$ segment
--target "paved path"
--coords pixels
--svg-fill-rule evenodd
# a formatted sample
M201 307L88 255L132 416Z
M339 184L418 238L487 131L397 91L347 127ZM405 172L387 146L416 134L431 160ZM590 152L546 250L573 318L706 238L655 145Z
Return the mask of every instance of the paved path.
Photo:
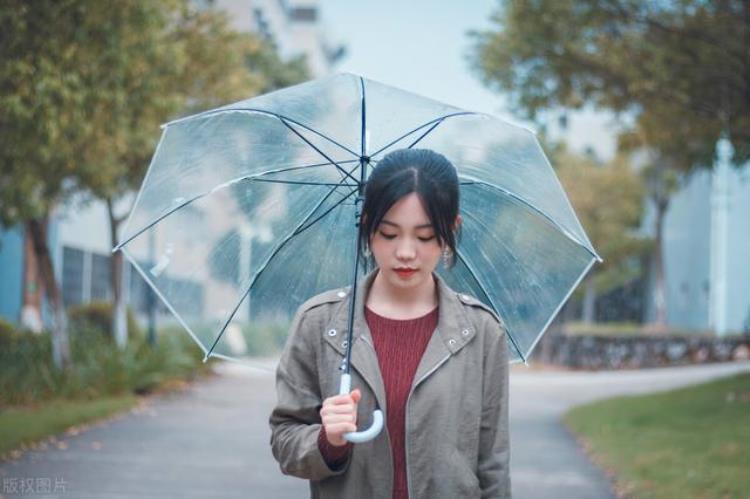
M21 479L48 480L34 483L34 490L40 491L46 482L59 493L14 495L6 493L4 497L119 498L306 498L308 485L303 481L281 475L269 451L267 417L275 400L271 372L226 364L221 375L190 387L185 392L151 399L144 407L93 427L78 435L62 436L60 447L28 452L18 459L0 465L0 488ZM608 481L598 469L589 463L571 436L558 423L559 416L569 407L589 400L627 393L639 393L671 388L750 370L750 362L685 368L611 373L559 373L526 371L523 367L514 368L511 377L512 480L515 497L524 499L574 497L579 499L612 497Z

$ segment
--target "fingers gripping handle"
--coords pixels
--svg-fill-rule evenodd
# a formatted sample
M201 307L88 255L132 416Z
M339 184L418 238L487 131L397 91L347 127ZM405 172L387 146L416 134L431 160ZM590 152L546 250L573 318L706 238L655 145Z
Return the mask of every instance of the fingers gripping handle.
M381 432L383 425L383 415L382 411L378 409L373 412L373 421L371 425L367 430L356 432L347 433L343 435L346 440L353 443L362 443L373 439ZM339 394L349 394L351 387L351 374L342 374L340 384L340 389Z

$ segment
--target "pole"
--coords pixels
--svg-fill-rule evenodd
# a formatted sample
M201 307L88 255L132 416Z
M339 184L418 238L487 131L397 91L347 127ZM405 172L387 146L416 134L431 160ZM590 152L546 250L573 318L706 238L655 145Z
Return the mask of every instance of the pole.
M717 160L711 175L711 224L710 257L709 318L710 324L717 336L724 336L728 333L727 314L727 298L728 270L727 266L728 256L728 216L730 200L730 161L733 154L732 145L725 135L717 142Z
M148 322L147 335L148 344L153 348L156 344L156 299L155 292L148 285L146 298ZM149 261L152 266L156 264L155 249L156 244L154 230L150 230L148 238L148 245Z

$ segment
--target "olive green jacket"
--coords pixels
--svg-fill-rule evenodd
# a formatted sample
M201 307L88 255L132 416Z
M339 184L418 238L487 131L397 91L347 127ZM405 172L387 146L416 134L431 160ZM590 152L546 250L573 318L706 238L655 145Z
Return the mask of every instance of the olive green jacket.
M409 498L510 498L508 403L508 348L503 324L490 309L474 298L452 291L437 275L439 302L438 324L420 361L407 402L405 427L407 476ZM311 498L376 498L391 499L393 480L392 458L386 424L381 434L371 441L354 445L346 464L340 469L329 469L318 448L317 440L321 424L319 411L325 398L338 394L340 377L339 367L345 350L349 287L321 293L304 303L297 312L276 373L277 404L270 417L272 451L283 473L310 480ZM364 298L376 274L375 269L359 286L356 298L352 355L352 387L362 391L357 417L359 429L370 426L372 412L377 406L387 414L385 391L373 342L364 317Z

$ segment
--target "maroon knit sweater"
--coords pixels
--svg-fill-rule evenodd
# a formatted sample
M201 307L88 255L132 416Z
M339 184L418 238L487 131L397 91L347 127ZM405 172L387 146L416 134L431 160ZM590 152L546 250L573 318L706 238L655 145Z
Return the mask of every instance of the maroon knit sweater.
M394 473L393 499L408 499L406 469L405 438L405 412L407 399L419 363L438 321L438 308L421 317L407 320L396 320L381 316L365 307L365 317L371 332L386 393L386 402L387 406L386 421L390 439ZM321 427L318 440L320 450L327 464L334 469L344 465L353 444L337 447L329 445L324 431Z

